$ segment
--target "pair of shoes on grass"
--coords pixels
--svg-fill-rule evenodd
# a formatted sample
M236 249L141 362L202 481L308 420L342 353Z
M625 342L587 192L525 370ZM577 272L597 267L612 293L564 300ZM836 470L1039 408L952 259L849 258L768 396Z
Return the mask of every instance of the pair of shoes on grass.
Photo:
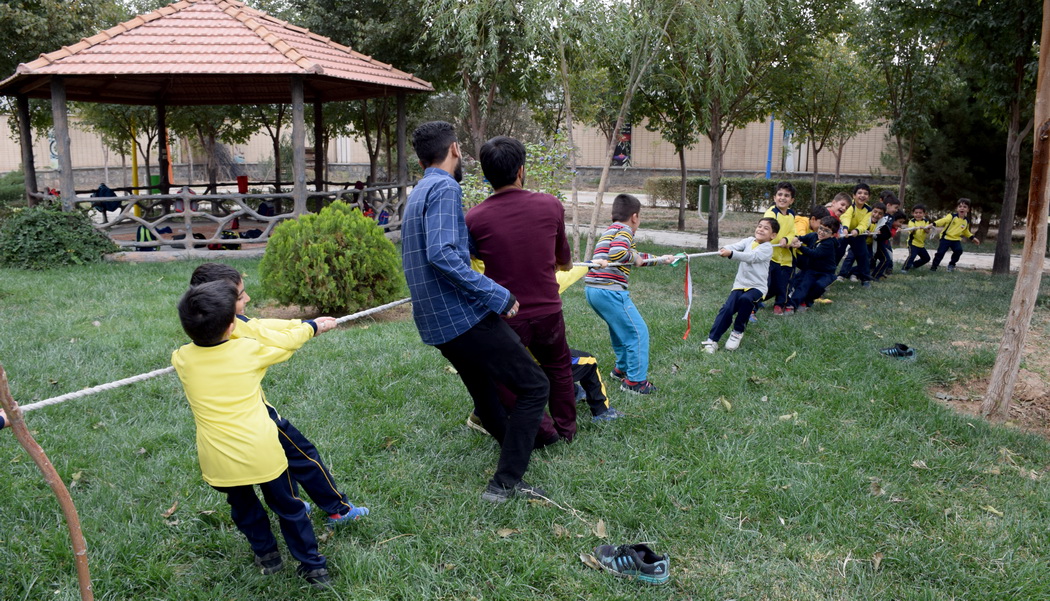
M281 571L284 567L284 563L280 551L274 551L261 556L256 555L254 558L254 563L261 571L262 575L271 575ZM307 570L300 567L297 572L309 583L316 588L329 588L331 585L331 578L326 568L316 568Z
M738 350L744 334L743 332L732 331L729 336L725 344L725 349L731 351ZM709 338L701 343L703 350L709 354L713 354L717 351L719 347L717 342Z
M481 494L481 499L485 501L498 504L502 504L514 497L521 496L530 499L541 500L547 498L548 494L544 489L527 484L523 479L512 487L507 488L491 482L487 485L485 491Z
M645 544L635 544L633 545L603 545L595 548L595 557L603 569L617 576L634 579L650 585L663 585L669 581L669 555L658 555Z

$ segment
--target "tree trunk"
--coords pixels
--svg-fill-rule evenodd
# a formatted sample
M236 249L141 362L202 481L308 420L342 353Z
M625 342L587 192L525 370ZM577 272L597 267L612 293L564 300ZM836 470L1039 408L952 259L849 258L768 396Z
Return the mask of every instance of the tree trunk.
M274 188L276 193L281 193L282 182L281 177L282 164L280 144L279 129L277 135L271 136L274 155L275 175L275 183Z
M19 443L27 452L38 468L55 495L63 512L69 533L82 601L94 600L88 561L86 541L81 528L78 514L70 494L61 478L43 450L35 440L24 422L22 411L17 406L9 391L7 376L2 366L0 366L0 404L10 421L10 426Z
M996 361L992 373L988 390L982 403L982 413L991 419L1004 420L1009 416L1010 403L1041 282L1047 237L1047 208L1050 203L1048 182L1050 159L1050 97L1050 58L1045 50L1050 48L1050 0L1043 0L1042 28L1038 72L1037 96L1035 106L1035 122L1039 124L1034 144L1025 241L1021 264Z
M722 142L722 131L721 127L722 119L721 107L719 98L714 98L710 104L711 116L709 138L711 142L711 168L709 182L710 187L709 194L709 214L706 247L706 251L714 251L719 249L719 208L720 204L723 151Z
M1017 196L1020 174L1020 145L1027 133L1021 136L1021 103L1017 96L1010 105L1010 118L1007 135L1004 193L999 220L999 229L996 241L993 264L993 274L1009 274L1013 224L1015 220ZM1024 75L1024 64L1019 58L1015 63L1015 89L1023 85ZM1019 88L1014 91L1019 94Z
M686 160L684 154L684 147L679 146L675 147L680 159L680 172L681 176L680 191L680 196L677 227L678 231L685 231L685 223L687 203L687 173Z
M29 207L36 206L38 199L34 196L38 191L32 139L31 122L29 110L29 102L27 97L20 95L17 98L17 119L20 137L22 162L27 202Z
M572 255L574 261L580 260L579 251L580 232L579 227L579 208L576 154L576 149L574 144L573 119L569 81L568 65L565 50L565 46L560 27L556 28L558 39L558 44L564 99L565 120L566 126L570 171L572 175L571 185L572 197L571 201L573 234Z
M818 203L818 196L817 192L819 172L818 163L818 159L819 151L815 144L811 143L813 154L813 166L812 189L812 202L811 206L816 206Z
M914 139L907 139L907 150L905 150L905 142L899 135L896 138L900 173L898 197L904 207L905 201L907 178L914 146Z
M837 145L837 148L832 149L832 152L835 157L834 183L839 183L841 178L841 161L844 147L846 142Z

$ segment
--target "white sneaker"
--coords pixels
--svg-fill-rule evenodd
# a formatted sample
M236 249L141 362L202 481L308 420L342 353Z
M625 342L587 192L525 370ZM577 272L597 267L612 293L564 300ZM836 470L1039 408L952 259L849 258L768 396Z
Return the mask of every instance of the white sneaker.
M704 351L710 354L714 354L718 348L718 343L710 339L707 339L701 343L704 349Z
M725 350L736 350L739 346L744 334L743 332L732 331L729 336L725 344Z
M858 277L854 275L851 275L849 279L850 282L858 282L860 281Z

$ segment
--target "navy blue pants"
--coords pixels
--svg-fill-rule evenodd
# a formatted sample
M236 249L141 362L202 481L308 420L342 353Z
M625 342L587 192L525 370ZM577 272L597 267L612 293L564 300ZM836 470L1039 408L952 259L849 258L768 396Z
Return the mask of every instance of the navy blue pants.
M917 269L930 261L930 255L926 248L912 245L909 245L909 255L903 267L903 270Z
M709 334L709 339L717 343L732 324L733 331L744 332L751 314L756 304L763 296L759 289L742 290L736 289L731 291L730 295L716 317Z
M875 241L875 256L873 259L872 278L877 280L890 274L892 270L892 248L888 242L881 242Z
M931 266L931 271L936 271L944 256L950 248L952 252L949 264L950 267L954 267L963 253L963 248L960 240L948 240L942 238L940 242Z
M326 558L318 553L317 542L310 519L307 514L302 500L296 497L293 480L286 470L276 479L259 485L267 505L278 517L282 534L292 556L300 562L302 569L306 571L326 567ZM213 487L219 491L225 493L231 509L231 516L238 529L245 535L255 555L263 556L279 549L271 529L268 517L251 484L231 487Z
M485 318L466 332L449 341L435 346L457 371L473 400L475 413L481 420L484 427L502 446L495 474L489 483L506 488L511 488L520 481L529 464L538 428L549 394L549 382L544 372L521 343L519 338L501 317L490 312ZM505 386L517 398L513 411L508 412L499 401L497 383Z
M601 378L595 357L589 353L572 349L572 372L574 381L579 382L586 394L586 399L593 416L605 412L609 407L605 386Z
M857 275L862 282L871 280L870 269L870 256L867 244L867 237L864 236L844 237L845 247L848 251L844 261L839 272L839 276L847 278L851 275ZM854 262L857 264L854 269Z
M290 474L293 480L293 492L295 492L294 484L301 486L314 503L329 515L348 513L352 506L345 494L339 491L333 477L321 459L314 445L286 419L280 416L272 406L266 405L270 417L278 427L278 435L288 461Z
M774 261L770 261L768 276L768 291L764 299L774 299L774 305L782 307L786 305L789 284L791 279L792 267L779 264Z
M792 307L797 308L802 304L811 305L815 299L820 297L835 278L835 273L821 273L808 270L802 272L799 276L795 278L795 284L789 302Z

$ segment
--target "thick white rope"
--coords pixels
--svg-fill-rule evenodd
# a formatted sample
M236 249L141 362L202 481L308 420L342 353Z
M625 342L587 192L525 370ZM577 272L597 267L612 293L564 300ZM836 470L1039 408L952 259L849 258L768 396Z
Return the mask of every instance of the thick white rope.
M110 390L164 375L174 372L174 367L169 366L164 368L103 384L29 404L20 406L21 410L25 412L87 396L103 391ZM410 302L411 298L406 298L348 315L337 319L336 322L339 324L358 319Z
M680 259L701 257L718 255L720 251L707 252L688 254L684 255L680 254L671 256L675 258L675 262L671 263L673 265ZM630 266L638 266L633 262L610 262L605 267ZM595 267L600 267L599 264L592 262L575 262L572 266ZM647 265L655 263L659 261L659 257L654 257L643 261L643 265Z

